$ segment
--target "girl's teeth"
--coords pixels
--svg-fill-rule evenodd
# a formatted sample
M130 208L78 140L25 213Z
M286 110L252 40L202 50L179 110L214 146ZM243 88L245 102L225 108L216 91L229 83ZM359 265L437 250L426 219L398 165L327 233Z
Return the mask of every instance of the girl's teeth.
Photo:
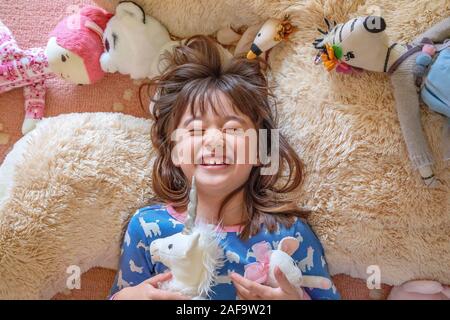
M205 164L210 165L220 165L224 164L224 162L219 160L212 159L208 159L210 160L204 162Z

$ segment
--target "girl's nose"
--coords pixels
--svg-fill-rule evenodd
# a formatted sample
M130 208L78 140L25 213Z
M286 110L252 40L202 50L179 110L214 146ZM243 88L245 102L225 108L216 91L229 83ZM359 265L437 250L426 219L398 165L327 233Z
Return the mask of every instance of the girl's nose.
M223 148L224 144L224 139L223 134L220 130L216 129L208 129L204 134L204 145L208 151L214 151L212 150Z

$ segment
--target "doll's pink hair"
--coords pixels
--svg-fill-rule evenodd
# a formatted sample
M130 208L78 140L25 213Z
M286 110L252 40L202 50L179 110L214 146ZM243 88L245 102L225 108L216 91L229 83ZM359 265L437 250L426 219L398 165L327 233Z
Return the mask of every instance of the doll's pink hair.
M80 56L84 62L91 84L103 78L104 74L100 64L100 57L104 50L102 35L98 33L105 30L108 21L114 15L98 7L92 6L86 6L77 14L65 18L57 25L50 35L50 37L56 37L56 41L58 45ZM92 26L97 27L92 29ZM94 29L98 29L96 32Z

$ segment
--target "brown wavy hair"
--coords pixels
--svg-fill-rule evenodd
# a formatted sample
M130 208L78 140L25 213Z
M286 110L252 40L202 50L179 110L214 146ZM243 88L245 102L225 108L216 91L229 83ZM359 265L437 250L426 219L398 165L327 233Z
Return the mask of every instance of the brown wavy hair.
M175 208L186 208L188 202L189 184L181 169L172 163L171 153L176 144L171 138L188 106L194 115L194 103L197 107L200 101L200 111L215 105L211 103L211 93L218 90L228 98L234 107L251 119L257 129L267 129L267 151L270 158L271 150L271 130L276 128L276 104L262 69L262 62L258 60L251 61L239 56L224 64L220 50L215 41L207 36L194 36L163 57L166 68L164 72L145 86L154 104L151 113L154 123L151 130L151 140L157 155L154 164L152 181L155 194L154 202L173 203ZM219 211L220 219L224 207L235 195L244 190L245 207L244 218L244 227L240 235L243 240L259 232L263 225L271 232L275 232L278 222L289 228L294 221L294 217L305 218L308 212L300 209L288 194L298 188L303 180L303 165L299 157L280 132L279 139L279 168L275 175L261 175L262 166L255 166L252 170L248 181L225 198ZM288 173L283 177L283 172ZM156 89L157 94L153 95Z

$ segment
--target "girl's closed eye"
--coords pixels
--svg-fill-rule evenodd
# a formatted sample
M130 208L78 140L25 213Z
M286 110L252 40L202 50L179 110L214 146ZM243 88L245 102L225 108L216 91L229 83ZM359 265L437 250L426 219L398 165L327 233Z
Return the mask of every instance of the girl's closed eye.
M246 125L244 120L240 119L238 120L231 120L226 122L223 127L223 131L225 134L240 135L244 134L246 129L247 129L247 125Z
M191 121L185 128L189 135L194 136L195 134L195 136L204 134L205 130L202 125L202 122L198 120L194 120L196 121Z
M232 134L234 135L239 134L243 134L245 130L244 129L241 125L235 124L230 124L232 125L228 125L224 126L223 131L226 134Z
M199 136L204 134L205 130L201 128L190 128L192 129L188 129L189 135L194 136Z

